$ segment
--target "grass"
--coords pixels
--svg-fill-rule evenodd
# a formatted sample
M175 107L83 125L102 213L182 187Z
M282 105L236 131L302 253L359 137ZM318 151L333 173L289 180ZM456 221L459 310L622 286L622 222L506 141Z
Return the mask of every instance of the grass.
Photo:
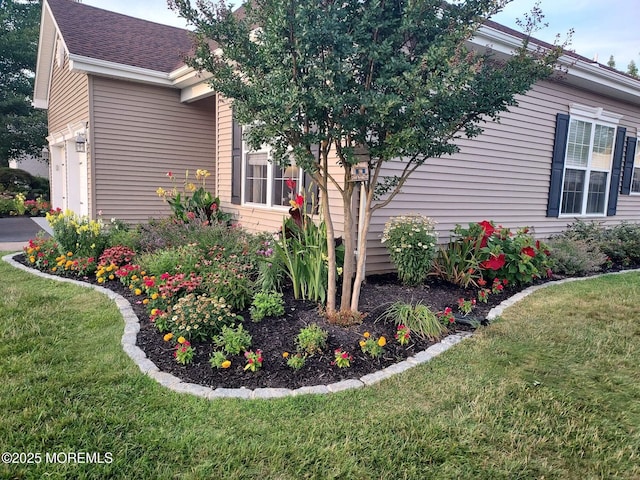
M123 321L113 303L94 291L33 277L0 261L0 369L2 373L0 439L0 452L41 452L44 461L36 465L0 465L0 478L114 478L345 479L460 478L487 479L543 478L548 479L640 478L640 273L604 277L543 289L506 311L503 318L434 360L372 387L325 396L303 396L276 400L248 401L234 399L210 401L168 391L141 373L120 348ZM109 452L114 460L108 464L46 464L44 454L54 452Z

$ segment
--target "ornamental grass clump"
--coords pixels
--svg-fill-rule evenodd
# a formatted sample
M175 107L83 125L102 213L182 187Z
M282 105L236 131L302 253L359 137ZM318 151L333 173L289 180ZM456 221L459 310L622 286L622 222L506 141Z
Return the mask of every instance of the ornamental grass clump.
M417 214L389 218L383 231L382 242L389 252L391 260L396 268L400 279L404 285L417 285L424 282L431 268L434 257L436 253L437 235L435 228L435 223L431 218Z
M394 303L384 311L381 317L382 320L394 322L397 326L402 325L415 335L424 339L435 340L441 338L443 334L447 332L447 328L443 326L435 313L431 311L429 307L421 303L414 305L399 301Z
M221 332L223 326L231 324L239 320L238 316L234 314L229 306L222 297L210 297L205 294L199 295L191 293L179 299L173 306L169 315L169 328L174 334L183 336L193 340L198 339L205 340Z

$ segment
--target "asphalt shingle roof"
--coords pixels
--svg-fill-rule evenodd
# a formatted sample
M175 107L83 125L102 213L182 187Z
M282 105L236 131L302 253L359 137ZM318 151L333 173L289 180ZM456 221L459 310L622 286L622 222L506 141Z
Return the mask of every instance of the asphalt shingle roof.
M164 25L116 13L69 0L48 0L51 10L70 53L91 58L163 72L170 72L184 65L183 57L192 50L193 43L191 34L188 30Z

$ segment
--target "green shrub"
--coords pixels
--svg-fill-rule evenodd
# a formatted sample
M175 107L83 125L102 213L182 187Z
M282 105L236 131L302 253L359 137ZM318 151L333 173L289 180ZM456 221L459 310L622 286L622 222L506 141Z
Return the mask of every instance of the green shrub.
M601 222L592 221L588 222L579 219L571 224L567 225L567 229L560 235L572 239L583 241L590 245L595 245L600 243L604 239L605 229Z
M238 316L232 313L229 305L221 298L210 297L204 294L200 295L190 293L180 298L172 307L170 316L168 314L169 330L173 333L191 339L207 339L219 333L223 326L234 323L239 320Z
M299 350L310 355L321 352L327 345L328 332L314 323L306 327L301 329L296 339L296 345Z
M11 198L0 198L0 215L3 216L7 216L15 214L15 203L13 199Z
M437 235L435 228L435 222L430 218L418 214L390 218L385 225L382 237L382 242L389 252L391 260L397 270L400 280L407 285L417 285L424 282L431 268L434 257L436 253Z
M300 353L297 353L293 355L288 355L286 361L288 366L294 370L299 370L305 365L306 361L306 356Z
M396 326L403 325L408 328L412 333L424 339L436 340L440 338L443 334L447 332L447 328L441 323L436 314L429 309L429 307L421 303L414 305L399 301L388 307L382 315L380 319L393 322Z
M185 272L198 272L196 265L201 261L201 255L197 247L191 246L177 246L158 250L152 253L146 253L139 256L137 262L146 270L149 275L159 276L166 272L170 274Z
M214 351L210 359L210 363L213 368L221 369L230 367L230 363L223 351Z
M598 244L590 244L583 240L566 236L559 236L552 239L548 242L551 255L550 257L553 264L553 269L555 273L565 275L583 275L600 270L601 266L606 262L607 258L599 249Z
M222 326L221 333L213 338L214 344L225 352L232 355L236 355L247 350L252 345L252 338L248 331L243 329L243 325L241 324L234 328L226 325Z
M250 304L254 291L254 286L249 274L252 267L249 265L234 262L234 258L218 262L218 270L207 274L203 286L210 295L225 298L228 304L235 310L242 310Z
M624 266L640 263L640 224L635 224L624 222L623 223L605 230L600 243L600 250L614 263Z
M284 303L282 294L277 292L259 292L255 294L250 310L251 319L257 323L266 317L277 317L283 315L285 311L284 308Z

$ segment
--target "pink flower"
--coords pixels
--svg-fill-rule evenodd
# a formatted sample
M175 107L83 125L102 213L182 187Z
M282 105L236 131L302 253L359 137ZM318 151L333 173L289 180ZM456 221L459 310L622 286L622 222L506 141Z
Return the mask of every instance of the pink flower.
M167 177L172 178L173 176L173 175L172 171L168 171L166 175Z

